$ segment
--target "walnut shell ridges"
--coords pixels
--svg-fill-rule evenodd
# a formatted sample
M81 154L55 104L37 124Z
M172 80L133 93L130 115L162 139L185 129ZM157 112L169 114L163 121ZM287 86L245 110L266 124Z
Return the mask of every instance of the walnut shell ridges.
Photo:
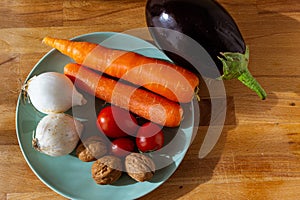
M132 178L137 181L142 182L150 180L153 176L155 172L155 165L152 159L149 157L143 154L139 153L132 153L125 157L125 166L127 174Z
M91 136L78 145L77 149L76 150L76 154L77 156L81 161L88 162L96 160L99 158L100 158L106 154L108 150L107 151L107 146L103 138L102 138L98 136Z
M92 166L91 170L92 176L94 180L97 184L105 185L106 184L111 184L118 180L122 174L122 163L120 158L113 156L105 156L95 161Z

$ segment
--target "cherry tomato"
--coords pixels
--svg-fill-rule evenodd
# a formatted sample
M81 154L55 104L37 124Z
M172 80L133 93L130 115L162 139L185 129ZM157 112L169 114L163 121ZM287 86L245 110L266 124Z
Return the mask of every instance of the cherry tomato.
M162 129L161 131L161 127L151 122L147 122L139 128L139 129L136 136L136 144L138 148L141 152L145 152L154 151L159 149L162 148L162 147L164 143L164 135Z
M97 126L99 130L103 132L106 136L113 138L123 137L126 136L131 135L135 135L138 127L137 122L137 121L133 115L128 111L124 109L114 106L107 106L100 111L97 118Z
M124 137L122 138L118 138L112 141L111 148L111 153L116 156L120 157L124 157L130 153L134 151L135 145L134 141L128 138Z

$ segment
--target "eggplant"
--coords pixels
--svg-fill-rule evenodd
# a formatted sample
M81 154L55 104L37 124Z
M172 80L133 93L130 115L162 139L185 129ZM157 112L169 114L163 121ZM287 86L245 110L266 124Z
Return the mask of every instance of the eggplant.
M223 80L237 79L251 89L256 92L261 99L266 99L266 93L259 83L255 79L248 70L249 54L249 50L237 25L231 15L217 2L213 0L148 0L146 4L146 20L149 31L157 46L164 51L167 56L176 64L186 68L202 76L212 78ZM212 59L213 63L208 60Z

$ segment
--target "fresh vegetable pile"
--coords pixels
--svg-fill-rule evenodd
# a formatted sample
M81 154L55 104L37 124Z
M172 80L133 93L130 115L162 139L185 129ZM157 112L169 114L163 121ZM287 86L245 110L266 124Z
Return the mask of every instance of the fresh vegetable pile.
M112 184L120 178L123 171L126 171L128 175L137 181L146 181L151 179L156 169L154 161L148 156L148 152L159 151L164 145L165 139L163 127L178 127L183 119L183 110L180 103L189 103L194 96L194 92L199 83L198 77L193 73L169 62L143 56L136 53L112 49L88 42L82 42L50 38L46 37L43 42L57 49L73 59L77 63L69 63L64 66L64 74L53 72L46 72L32 78L25 84L23 89L27 92L33 106L39 111L47 114L38 124L32 143L35 149L50 156L64 156L74 152L79 159L84 162L93 162L91 169L92 177L97 184ZM85 123L65 113L73 106L83 106L88 100L79 91L83 91L86 95L93 96L106 102L106 105L99 110L95 122L96 132L89 136L85 136L86 132L84 128Z
M155 41L176 64L148 57L132 52L108 48L94 43L82 41L74 41L49 37L45 37L43 42L73 59L75 63L69 63L64 66L64 74L53 72L46 72L32 78L23 87L35 108L46 115L38 124L32 143L35 149L50 156L63 156L75 151L77 158L84 162L93 162L91 169L91 176L97 184L111 184L118 180L124 171L133 179L137 181L148 181L153 177L155 170L155 162L145 153L160 150L165 144L164 127L178 127L183 119L182 103L188 103L193 99L195 91L199 84L199 75L219 75L215 78L226 80L236 78L258 94L262 100L266 98L266 93L257 81L253 78L248 69L249 51L236 24L228 12L216 2L211 0L196 1L168 0L164 1L154 0L148 0L146 8L147 26L164 29L149 29ZM88 102L77 89L106 102L106 106L99 111L95 120L96 131L92 136L84 137L85 131L84 123L65 113L69 109L74 106L82 106ZM178 33L187 35L203 46L218 66L217 73L211 67L198 65L197 55L184 37L179 37ZM193 67L184 58L192 59ZM186 55L183 58L177 55Z

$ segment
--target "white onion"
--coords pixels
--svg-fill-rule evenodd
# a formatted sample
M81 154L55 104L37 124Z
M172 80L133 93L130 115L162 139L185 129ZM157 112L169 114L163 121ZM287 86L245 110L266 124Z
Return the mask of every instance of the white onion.
M75 119L71 116L63 113L58 113L56 114L49 114L42 118L38 125L36 129L35 136L32 141L33 147L37 150L45 154L52 156L61 156L66 155L72 152L76 147L79 141L81 133L82 133L83 127L82 123Z
M31 102L36 109L41 112L46 114L53 113L57 113L64 112L68 110L73 106L86 104L86 99L77 91L72 82L69 78L62 74L55 72L46 72L36 76L32 77L25 85L23 88L29 96Z

